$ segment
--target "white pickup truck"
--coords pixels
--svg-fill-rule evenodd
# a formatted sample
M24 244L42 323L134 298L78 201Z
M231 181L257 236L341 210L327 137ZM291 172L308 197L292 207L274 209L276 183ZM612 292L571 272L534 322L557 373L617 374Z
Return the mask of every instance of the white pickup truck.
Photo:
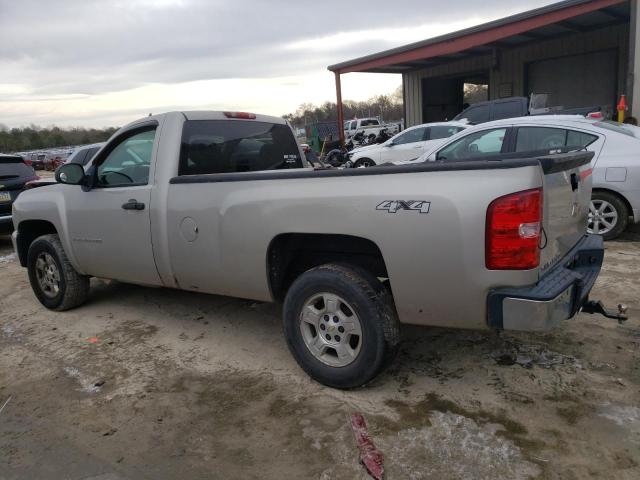
M377 137L384 128L390 136L394 135L399 132L399 124L382 124L378 118L361 118L344 122L344 136L346 141L352 138L358 133L362 133L362 138L372 141Z
M80 306L90 298L90 277L269 301L283 301L284 334L293 356L311 377L331 387L352 388L369 382L393 358L398 346L401 323L475 329L546 330L575 315L584 305L603 261L602 239L585 233L591 186L590 151L535 158L509 158L356 169L316 169L307 164L289 126L282 119L245 113L223 112L173 112L144 118L118 130L85 167L66 163L55 172L58 183L22 193L13 205L14 247L39 301L47 308L60 311Z

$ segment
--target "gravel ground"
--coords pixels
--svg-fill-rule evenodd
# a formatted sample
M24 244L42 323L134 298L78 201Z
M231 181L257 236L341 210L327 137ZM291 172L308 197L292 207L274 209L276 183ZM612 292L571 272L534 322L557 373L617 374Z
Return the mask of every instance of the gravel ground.
M364 414L374 441L385 456L386 479L526 479L640 479L640 230L607 245L605 266L592 295L612 306L620 302L629 304L630 319L624 326L598 316L583 315L546 334L505 334L406 327L401 353L391 368L368 387L348 393L329 389L310 381L291 359L281 333L279 305L93 280L90 302L65 314L46 311L33 297L24 270L15 262L8 237L0 237L0 408L9 400L0 412L0 479L132 479L207 478L280 479L284 478L365 479L348 421L351 411Z

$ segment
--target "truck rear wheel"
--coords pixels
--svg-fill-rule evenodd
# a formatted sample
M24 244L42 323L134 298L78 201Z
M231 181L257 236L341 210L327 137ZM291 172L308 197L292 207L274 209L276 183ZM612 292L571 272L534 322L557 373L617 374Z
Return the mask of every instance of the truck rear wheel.
M387 288L376 278L365 270L350 266L327 264L309 270L296 279L288 291L284 302L284 332L290 351L302 369L314 379L327 386L344 389L362 386L374 378L395 357L399 341L399 324L391 296Z
M38 237L29 247L27 261L27 266L30 283L33 291L40 302L47 308L58 311L64 311L78 306L84 303L88 297L89 287L89 277L77 273L69 261L59 239L58 235L49 234Z

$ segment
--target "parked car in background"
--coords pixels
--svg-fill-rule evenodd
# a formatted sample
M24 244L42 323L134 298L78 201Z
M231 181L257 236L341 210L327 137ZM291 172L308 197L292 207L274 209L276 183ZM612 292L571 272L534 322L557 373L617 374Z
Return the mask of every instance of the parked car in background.
M29 152L24 158L25 164L31 167L35 170L45 170L45 164L46 154L41 152Z
M594 106L566 109L560 107L546 106L549 100L548 95L544 94L532 94L530 101L527 97L512 97L480 102L471 105L454 117L453 121L460 121L465 120L473 124L478 124L508 118L515 118L530 115L573 114L587 115L601 110L601 106Z
M618 237L630 222L640 223L640 127L584 117L577 115L555 115L551 116L531 116L501 120L474 126L447 140L444 144L431 148L416 161L430 161L445 162L479 160L501 153L513 153L524 156L528 153L552 152L558 149L585 149L595 153L592 163L593 171L593 192L590 206L588 232L603 235L606 240Z
M10 233L13 229L12 216L12 206L17 197L24 189L26 183L30 181L38 178L33 168L27 165L21 156L0 154L0 234Z
M346 141L358 134L360 134L363 138L368 139L372 142L380 134L381 130L386 129L388 133L392 135L400 131L400 125L395 123L389 124L382 124L378 118L361 118L344 122L344 137Z
M353 149L348 155L354 167L368 167L382 163L412 160L419 157L428 149L441 143L447 138L467 128L469 124L461 122L441 122L418 125L409 128L380 144L369 145Z
M70 154L65 163L75 163L84 166L89 162L102 146L105 143L98 143L94 144L86 145L78 147ZM28 189L36 188L57 183L54 178L38 178L38 179L28 182L25 188Z

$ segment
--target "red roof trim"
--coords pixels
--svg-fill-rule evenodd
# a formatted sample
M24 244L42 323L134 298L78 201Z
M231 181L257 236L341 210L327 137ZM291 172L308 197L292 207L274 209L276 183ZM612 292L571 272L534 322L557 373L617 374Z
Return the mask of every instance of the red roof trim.
M571 6L530 18L515 21L501 26L478 32L471 33L457 38L428 45L411 50L368 61L334 69L338 73L358 72L364 70L378 68L400 63L409 62L460 52L464 50L493 42L551 24L566 20L579 15L622 3L627 0L594 0L587 3Z

